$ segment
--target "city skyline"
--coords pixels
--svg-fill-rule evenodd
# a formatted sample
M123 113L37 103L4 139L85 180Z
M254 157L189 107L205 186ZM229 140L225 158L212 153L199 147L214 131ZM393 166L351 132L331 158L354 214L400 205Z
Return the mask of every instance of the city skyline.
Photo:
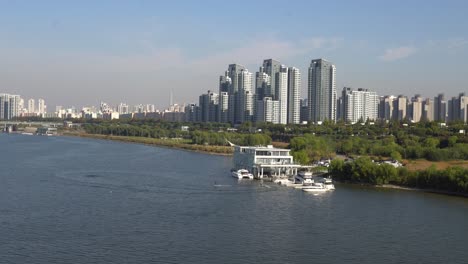
M338 68L336 87L364 87L383 94L390 89L394 95L422 93L432 98L440 91L453 95L466 90L466 79L464 72L468 67L468 37L464 26L467 19L463 12L468 6L463 0L446 3L428 1L423 5L416 3L360 1L360 4L343 2L297 2L294 8L281 9L279 5L266 5L261 1L233 6L229 6L230 12L206 12L214 8L221 10L226 7L217 2L185 3L183 17L175 3L101 1L97 3L62 3L57 1L25 2L8 1L0 3L0 89L11 94L27 94L33 98L47 97L48 105L89 105L98 103L95 98L102 98L117 103L124 99L131 105L144 100L161 108L166 106L172 90L175 102L195 102L199 94L209 89L216 90L218 85L215 77L227 63L240 63L254 72L263 58L273 58L306 74L310 58L325 58L333 62ZM258 13L276 13L277 18L265 27L257 27ZM307 78L302 78L301 98L306 94ZM441 58L448 67L436 66ZM233 20L241 10L243 20ZM320 26L314 21L324 21ZM313 9L314 15L308 13Z

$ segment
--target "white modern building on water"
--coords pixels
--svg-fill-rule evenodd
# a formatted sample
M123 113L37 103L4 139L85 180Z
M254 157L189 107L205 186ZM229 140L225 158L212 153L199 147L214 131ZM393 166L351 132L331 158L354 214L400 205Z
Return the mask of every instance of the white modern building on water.
M250 171L256 178L271 177L281 177L295 175L297 174L297 170L303 166L294 163L293 158L290 154L290 150L288 149L275 148L271 145L265 146L235 146L234 156L233 161L235 170L246 169Z

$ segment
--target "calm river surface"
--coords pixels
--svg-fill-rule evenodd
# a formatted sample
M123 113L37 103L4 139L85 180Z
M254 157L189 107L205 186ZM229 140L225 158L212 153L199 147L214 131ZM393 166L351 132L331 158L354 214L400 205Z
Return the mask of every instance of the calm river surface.
M261 263L468 263L468 199L416 192L337 185L337 190L331 193L316 195L268 183L262 184L258 181L238 181L230 176L231 158L170 149L78 138L29 136L0 134L0 263Z

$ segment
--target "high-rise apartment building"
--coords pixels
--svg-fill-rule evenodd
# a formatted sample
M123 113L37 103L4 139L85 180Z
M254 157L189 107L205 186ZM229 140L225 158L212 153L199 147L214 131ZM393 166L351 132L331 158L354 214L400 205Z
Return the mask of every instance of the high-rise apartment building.
M276 74L276 86L275 84L276 93L275 91L276 96L276 100L279 101L279 113L278 122L281 124L287 124L288 118L288 68L287 68L283 65L281 65L279 70Z
M35 113L35 101L34 99L30 99L28 100L27 109L28 113Z
M468 97L464 93L460 93L458 97L452 97L452 99L448 101L448 120L451 121L463 120L465 123L468 122L468 112L467 114L468 108Z
M218 121L222 123L226 123L228 122L229 98L228 92L226 91L224 91L219 93L218 113Z
M228 106L228 122L233 123L240 123L240 118L239 114L241 111L239 110L240 104L240 98L243 98L238 94L241 89L242 84L239 83L239 76L243 71L247 69L243 66L238 64L230 64L227 71L224 76L220 76L220 91L227 91L229 96L228 101L229 99Z
M434 112L435 114L434 107L434 101L428 98L425 98L427 99L423 101L422 108L422 119L426 121L434 121Z
M258 72L256 73L255 86L256 91L255 92L256 96L256 100L262 100L265 96L266 91L268 91L270 84L270 77L265 71L264 66L260 67Z
M301 77L299 69L294 67L289 67L288 72L288 101L287 112L288 118L287 123L292 124L299 124L301 115L300 95L301 87Z
M280 108L279 101L275 100L274 99L273 101L271 97L264 97L262 101L257 101L257 110L256 121L259 122L268 122L276 124L279 123L279 114Z
M38 111L37 109L38 114L45 114L46 112L46 107L45 100L43 99L38 99Z
M253 121L254 111L254 98L252 78L253 74L246 69L242 69L238 75L238 87L237 100L238 104L236 106L236 120L240 123L249 121Z
M359 121L375 120L378 118L378 114L379 98L376 93L367 89L360 88L356 90L348 87L344 87L342 93L342 105L340 106L340 110L343 120L353 124Z
M423 101L422 97L418 94L417 94L411 99L411 103L409 107L410 113L408 113L408 115L411 119L412 122L416 123L420 121L423 116Z
M445 122L447 118L447 102L446 102L444 94L438 94L437 97L434 98L434 120L436 121Z
M130 110L128 104L122 103L120 103L117 107L117 111L120 115L125 114L129 114L130 112Z
M312 60L308 71L308 90L309 120L316 122L328 120L335 121L336 117L336 67L330 62L323 59Z
M407 110L408 100L406 96L400 95L393 101L393 111L392 118L401 121L407 118Z
M200 107L195 104L189 104L187 105L186 105L184 110L185 114L185 121L190 122L200 122Z
M217 112L218 108L219 98L218 94L210 91L209 89L208 92L205 94L200 95L199 99L200 115L200 121L203 122L216 122L218 121L217 116L218 118Z
M309 119L310 121L309 114L308 99L306 98L300 100L300 119L301 123L303 122L307 122Z
M278 81L276 80L280 77L276 74L279 73L282 66L280 62L272 59L267 59L263 61L263 68L265 73L269 76L270 76L270 83L267 87L267 88L264 92L264 97L270 97L274 100L278 100L278 96L277 94L279 89L281 89L282 88L276 86L278 86Z
M21 99L19 95L1 94L0 95L0 119L9 120L19 116L20 111L20 107L19 107Z
M393 115L394 111L393 112L394 102L396 98L397 97L390 95L386 95L388 96L384 96L380 97L379 112L379 118L383 120L389 120L393 119Z

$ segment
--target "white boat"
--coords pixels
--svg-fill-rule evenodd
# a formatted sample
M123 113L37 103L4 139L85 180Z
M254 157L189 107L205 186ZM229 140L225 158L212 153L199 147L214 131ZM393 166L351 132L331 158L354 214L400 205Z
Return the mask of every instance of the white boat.
M322 181L322 182L326 189L331 190L335 190L335 187L333 183L331 178L324 178Z
M238 170L233 170L232 169L231 174L234 178L241 179L252 179L254 178L252 173L245 169L242 169Z
M303 186L301 189L306 192L326 192L330 190L328 189L327 189L323 183L322 183L315 182L311 184L306 186Z
M302 183L302 186L296 188L299 188L307 192L324 192L332 190L336 189L335 188L331 179L329 178L312 177L312 172L299 172L295 177L294 179L296 184L298 184Z
M301 171L296 175L294 177L294 183L297 184L304 184L304 183L308 184L313 183L312 176L312 172L306 171Z

